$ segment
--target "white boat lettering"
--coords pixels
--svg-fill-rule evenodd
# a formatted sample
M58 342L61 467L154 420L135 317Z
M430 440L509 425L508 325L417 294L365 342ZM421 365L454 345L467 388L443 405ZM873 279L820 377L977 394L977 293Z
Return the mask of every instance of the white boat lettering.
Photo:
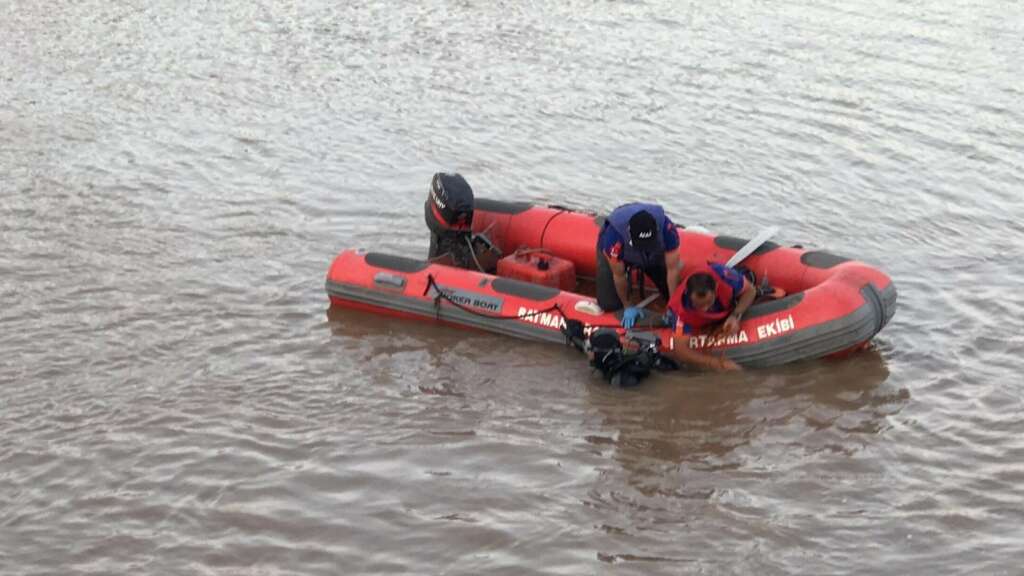
M707 333L689 337L689 346L693 349L735 345L749 342L749 337L746 330L741 330L736 335L713 337Z
M758 338L763 339L777 336L795 330L795 323L791 314L785 318L778 318L766 324L758 325L757 330Z
M556 312L541 312L537 310L529 309L521 306L518 310L517 315L522 320L532 323L551 328L560 329L566 326L564 318Z
M479 294L469 291L461 290L443 286L437 286L447 299L462 306L482 309L496 313L501 311L503 300L499 298Z
M541 312L536 310L523 307L519 307L517 313L520 320L528 322L546 327L560 330L566 327L566 322L564 317L557 312ZM588 323L584 323L584 334L588 335L594 331L595 327Z
M442 210L446 209L446 204L443 199L441 199L437 194L433 187L430 191L430 194L435 204Z

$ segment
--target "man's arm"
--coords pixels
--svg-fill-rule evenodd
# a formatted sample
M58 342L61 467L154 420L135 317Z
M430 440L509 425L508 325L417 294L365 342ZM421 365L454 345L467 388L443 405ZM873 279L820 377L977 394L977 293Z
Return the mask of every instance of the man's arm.
M680 282L681 278L682 263L679 254L678 248L665 253L665 263L667 275L667 283L670 296L674 293Z
M738 318L736 319L741 319L743 315L749 308L755 300L757 292L752 284L748 279L744 278L744 282L740 297L732 314Z
M615 289L618 296L624 308L629 306L627 279L627 273L624 263L608 256L607 254L603 254L608 260L610 269L612 273Z
M716 371L738 371L743 369L738 365L724 356L716 356L709 354L690 348L685 340L688 340L688 336L683 336L680 343L678 337L674 351L673 349L662 352L688 365L700 367L704 369Z
M744 277L742 290L736 306L721 326L721 332L723 335L730 336L738 333L742 317L752 304L756 297L757 292L753 285Z

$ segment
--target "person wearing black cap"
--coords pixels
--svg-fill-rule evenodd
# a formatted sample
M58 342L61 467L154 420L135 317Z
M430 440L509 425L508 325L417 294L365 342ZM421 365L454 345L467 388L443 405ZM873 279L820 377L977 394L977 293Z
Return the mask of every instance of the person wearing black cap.
M637 319L644 315L640 309L628 306L629 300L630 277L634 270L641 271L640 282L646 276L652 280L666 302L679 284L682 265L679 255L679 238L674 225L658 204L630 203L616 208L606 219L598 238L597 255L597 303L604 311L615 311L626 307L622 321L624 327L631 328Z

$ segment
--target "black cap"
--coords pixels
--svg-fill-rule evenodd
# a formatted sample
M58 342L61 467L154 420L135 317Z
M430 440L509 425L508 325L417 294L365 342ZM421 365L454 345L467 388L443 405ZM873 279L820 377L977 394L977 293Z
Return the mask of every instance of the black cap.
M632 246L638 249L648 251L654 251L659 248L656 219L648 211L642 210L632 216L629 221L629 225L630 241Z

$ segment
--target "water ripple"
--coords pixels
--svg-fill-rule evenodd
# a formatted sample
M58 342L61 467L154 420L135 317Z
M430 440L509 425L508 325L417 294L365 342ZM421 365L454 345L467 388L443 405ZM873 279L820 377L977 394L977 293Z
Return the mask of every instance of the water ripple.
M0 573L311 574L732 573L1015 572L1021 514L1020 335L1022 267L1015 252L1024 242L1020 22L982 1L935 6L857 1L776 3L550 2L511 5L346 3L162 5L81 3L58 7L17 4L0 23L7 57L0 75L0 336ZM421 211L430 173L462 170L481 196L608 210L624 200L657 199L678 221L743 235L776 223L780 240L852 255L888 270L901 290L900 311L869 351L849 359L726 376L686 373L658 376L637 390L610 390L568 350L346 311L327 311L322 275L335 251L352 246L419 256L427 251Z

